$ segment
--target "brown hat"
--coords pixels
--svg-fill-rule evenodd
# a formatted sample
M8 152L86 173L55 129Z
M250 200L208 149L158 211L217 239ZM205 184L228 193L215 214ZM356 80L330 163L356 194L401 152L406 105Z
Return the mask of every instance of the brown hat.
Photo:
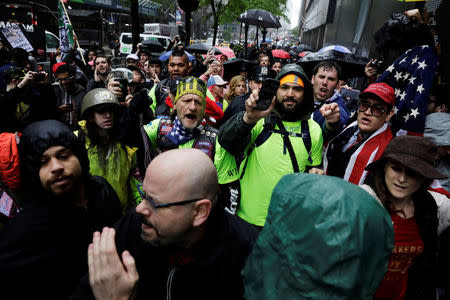
M373 170L379 165L383 163L388 159L395 161L420 174L428 179L443 179L448 177L441 173L434 167L434 163L437 157L437 148L430 140L417 136L397 136L389 142L383 154L379 160L371 163L365 169L370 171Z

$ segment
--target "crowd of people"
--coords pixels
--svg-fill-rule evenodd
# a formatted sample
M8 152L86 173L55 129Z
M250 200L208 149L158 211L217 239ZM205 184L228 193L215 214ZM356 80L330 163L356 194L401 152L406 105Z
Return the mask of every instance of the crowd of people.
M308 74L301 65L274 58L268 44L252 51L253 63L243 61L233 74L225 73L226 55L214 55L214 50L190 59L180 43L175 43L166 62L139 46L136 53L127 55L123 66L113 68L110 60L99 47L86 50L85 65L75 48L69 55L54 57L49 72L39 70L31 54L20 48L9 49L2 41L0 52L0 277L2 299L291 299L449 299L450 257L450 116L448 112L448 87L436 80L426 89L412 74L396 75L393 82L385 76L407 60L408 53L421 50L435 53L434 44L416 44L380 69L369 61L356 100L341 93L353 75L335 60L320 60ZM403 77L423 96L426 114L422 131L416 132L401 127L394 121L406 95L399 84ZM417 55L416 62L425 71L425 61ZM406 116L417 118L413 111ZM269 84L276 85L271 93Z

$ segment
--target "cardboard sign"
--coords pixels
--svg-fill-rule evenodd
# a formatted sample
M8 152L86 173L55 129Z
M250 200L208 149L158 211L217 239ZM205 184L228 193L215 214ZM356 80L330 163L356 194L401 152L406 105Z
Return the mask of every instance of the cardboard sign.
M19 26L20 25L15 25L10 27L1 29L1 33L11 46L13 48L22 48L28 52L32 52L34 50L32 46Z

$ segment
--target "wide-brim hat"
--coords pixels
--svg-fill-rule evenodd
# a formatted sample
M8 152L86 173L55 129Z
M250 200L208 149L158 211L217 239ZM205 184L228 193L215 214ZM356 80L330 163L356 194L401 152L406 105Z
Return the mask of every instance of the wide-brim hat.
M440 172L433 166L437 158L437 147L429 140L425 138L417 136L398 136L391 140L380 159L368 165L365 169L372 172L377 166L384 164L388 160L392 160L401 164L428 179L444 179L448 177Z

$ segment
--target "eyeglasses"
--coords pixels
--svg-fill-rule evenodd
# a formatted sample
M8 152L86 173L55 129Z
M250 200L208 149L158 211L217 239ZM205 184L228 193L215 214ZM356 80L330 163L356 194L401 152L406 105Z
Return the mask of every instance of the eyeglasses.
M73 79L75 77L73 76L65 78L57 78L56 81L58 82L69 81Z
M359 111L364 112L368 110L370 107L371 111L371 114L376 117L380 117L384 114L386 110L384 106L379 104L370 104L370 102L364 100L360 100L359 103Z
M155 209L173 206L179 206L183 205L197 201L201 200L204 198L193 199L180 201L176 202L168 203L156 203L152 198L145 194L145 193L142 189L142 184L138 184L136 185L139 193L142 199L144 199L150 202Z

